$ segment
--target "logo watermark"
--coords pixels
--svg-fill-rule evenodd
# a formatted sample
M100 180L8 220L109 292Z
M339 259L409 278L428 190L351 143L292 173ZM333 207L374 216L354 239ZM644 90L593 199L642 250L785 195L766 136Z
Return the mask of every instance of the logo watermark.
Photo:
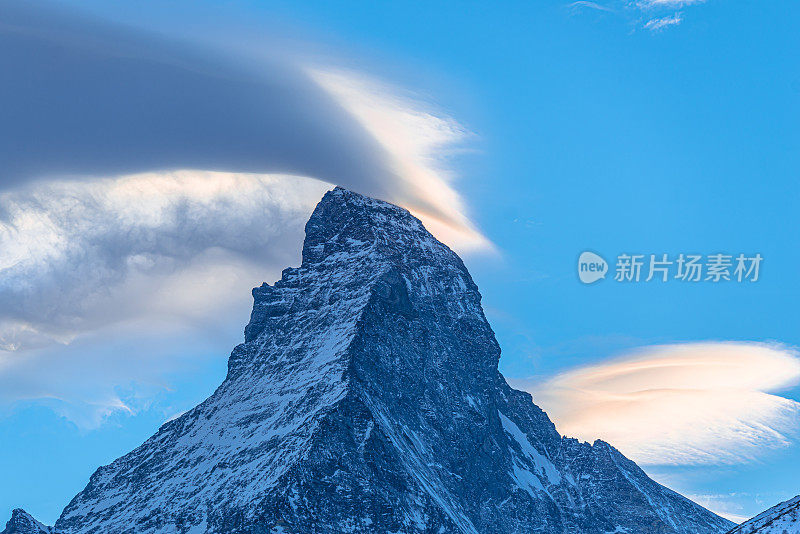
M608 269L608 264L602 257L595 253L589 251L585 251L580 256L578 262L578 274L580 281L586 284L590 284L606 277Z
M666 282L675 280L682 282L758 282L763 257L759 253L748 255L741 253L737 255L720 253L706 255L681 253L677 255L659 254L634 254L624 253L617 256L614 266L614 281L623 283L646 282ZM578 261L578 277L583 284L590 284L605 278L609 270L609 264L599 255L589 250L580 254Z

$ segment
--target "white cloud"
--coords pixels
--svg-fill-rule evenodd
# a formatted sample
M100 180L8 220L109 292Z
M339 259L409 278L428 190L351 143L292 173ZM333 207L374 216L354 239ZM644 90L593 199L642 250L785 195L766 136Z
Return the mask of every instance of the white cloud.
M210 372L222 371L224 359L234 344L241 339L241 322L247 319L247 306L229 305L220 309L214 321L193 325L174 318L152 318L109 325L100 330L84 334L65 346L50 345L21 352L0 352L3 370L0 374L0 416L32 403L46 407L83 429L93 429L120 416L124 417L148 410L162 412L164 417L200 402L223 377L211 378L206 391L201 388L190 391L173 392L173 384L187 376L205 377Z
M285 177L191 171L145 174L115 179L45 182L0 195L0 348L13 351L54 342L68 343L77 335L119 322L168 316L184 320L201 317L234 301L248 301L250 288L266 277L276 277L281 269L297 261L302 240L303 223L328 185L317 181Z
M614 10L609 7L605 5L599 4L595 2L587 0L578 0L569 4L568 7L574 10L582 9L584 8L607 12L611 12Z
M659 32L671 26L679 25L683 20L680 13L675 13L674 15L658 18L650 19L644 24L644 28L653 32Z
M795 351L784 346L755 343L709 342L647 347L610 362L579 368L559 375L544 383L521 382L534 396L534 400L552 417L561 433L589 441L600 438L613 444L640 464L727 464L753 460L766 451L791 444L800 429L800 403L773 393L800 382L800 359Z
M705 0L641 0L635 4L641 9L650 9L667 8L674 9L696 4L703 3Z
M630 24L647 30L653 33L658 33L672 27L680 25L683 21L683 14L677 10L705 3L705 0L611 0L602 4L587 0L578 0L566 5L574 12L591 10L615 13L619 16L627 18Z
M470 134L456 121L441 113L436 113L411 96L401 95L397 89L353 72L310 69L311 76L336 98L376 140L390 157L387 163L396 179L379 183L386 192L378 195L406 207L422 220L430 231L460 252L492 249L491 244L476 228L467 216L464 202L452 186L453 174L446 168L446 159L453 149Z

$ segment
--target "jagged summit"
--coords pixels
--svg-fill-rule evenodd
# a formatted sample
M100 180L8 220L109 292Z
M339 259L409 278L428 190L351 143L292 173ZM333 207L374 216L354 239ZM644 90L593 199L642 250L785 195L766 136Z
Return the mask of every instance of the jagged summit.
M428 247L443 253L450 250L430 234L419 220L404 209L395 205L358 194L340 187L337 187L324 195L312 214L305 227L306 233L302 254L303 264L317 263L334 253L349 253L358 247L366 245L372 247L376 255L380 254L387 259L405 253L412 247Z
M400 266L406 261L440 263L449 263L463 274L467 283L477 292L477 288L459 257L445 245L437 240L427 231L419 220L402 207L354 193L338 186L324 195L305 226L306 234L302 251L302 265L298 268L288 268L283 271L282 278L273 287L266 283L252 291L255 303L250 323L245 331L246 341L250 341L261 329L263 312L269 314L269 310L262 310L274 289L289 288L298 282L302 273L306 273L344 269L350 274L371 276L378 269L383 269L390 265Z
M6 527L0 534L55 534L55 530L51 527L46 526L36 520L23 509L17 508L12 511L11 519L7 522Z
M529 394L511 389L498 371L500 348L482 311L480 292L458 256L428 233L420 222L404 209L339 188L327 193L308 221L301 266L285 270L275 285L264 284L253 291L254 305L243 343L232 351L225 380L205 402L168 423L137 449L95 472L86 488L70 502L55 525L63 533L340 533L523 533L721 533L733 525L651 480L632 462L606 443L587 444L561 437L545 413L534 404Z

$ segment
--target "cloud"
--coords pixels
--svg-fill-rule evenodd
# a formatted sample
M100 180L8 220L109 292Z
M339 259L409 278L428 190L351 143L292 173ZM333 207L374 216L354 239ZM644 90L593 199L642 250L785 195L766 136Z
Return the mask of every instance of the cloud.
M568 7L574 10L585 9L583 8L606 12L610 12L614 11L610 7L587 0L578 0L569 4Z
M355 185L370 182L386 175L385 156L373 139L295 65L275 56L254 60L229 55L194 44L173 42L161 37L69 13L49 4L5 2L0 33L0 68L6 75L0 91L4 105L0 114L0 156L5 186L48 177L107 176L186 168L240 172L296 174Z
M248 301L249 288L267 277L275 278L282 268L298 261L305 220L328 185L314 180L287 177L190 171L144 174L115 179L42 182L26 189L0 193L3 214L0 218L0 349L11 350L35 347L55 341L68 343L75 335L119 322L145 318L172 317L186 320L223 308L229 301Z
M0 417L32 404L45 407L84 430L90 430L113 421L148 411L164 417L195 405L208 395L224 376L224 357L231 349L232 341L241 331L241 324L232 324L246 319L248 310L235 306L223 309L213 323L209 322L202 328L179 322L164 322L159 329L145 321L111 325L101 330L85 334L66 346L49 345L23 352L0 352L2 367L0 374ZM186 386L186 376L200 384ZM183 385L175 391L175 383Z
M568 371L540 384L527 381L519 383L534 395L534 400L548 412L562 433L589 441L600 438L612 443L638 463L653 465L729 464L753 460L770 449L782 447L792 443L800 429L800 403L773 393L800 382L800 359L796 351L785 346L756 343L708 342L646 347L613 361Z
M611 0L603 4L587 0L577 0L566 6L575 12L590 10L609 12L628 19L630 24L648 30L653 33L657 33L681 24L683 20L683 14L675 10L704 3L706 0Z
M393 88L371 82L364 75L310 72L308 60L286 51L286 43L267 43L285 51L280 55L259 49L250 55L204 44L171 41L163 37L74 14L49 4L6 1L0 20L0 70L6 74L0 92L3 102L14 104L0 108L0 164L3 188L43 179L105 177L184 169L304 176L343 186L373 196L406 204L482 247L488 243L467 220L461 200L449 184L449 176L437 162L442 152L465 133L454 121L424 110L415 102L392 95ZM389 120L394 120L413 141L397 136L387 139Z
M464 203L453 188L447 160L470 134L452 119L414 95L359 72L337 69L329 59L321 69L314 58L291 53L283 42L248 48L250 56L236 47L177 41L67 11L53 3L6 1L0 16L0 68L5 74L0 96L7 104L0 109L0 361L0 409L31 401L43 402L82 427L92 428L114 413L134 413L166 388L166 375L191 365L186 343L217 327L225 333L211 343L223 358L248 318L251 287L277 279L282 269L299 262L305 222L324 191L336 184L409 207L440 238L461 252L491 249L491 244L468 218Z
M83 429L94 429L116 415L129 416L163 403L172 383L209 358L223 360L238 341L252 305L250 289L262 281L275 281L284 267L299 263L303 227L318 198L331 186L318 181L293 177L188 171L149 173L114 179L44 182L28 188L0 194L7 219L0 227L0 341L5 351L0 350L0 414L32 402L46 406Z
M391 193L391 200L409 209L422 220L430 231L455 248L463 252L492 249L492 245L476 228L466 215L465 203L450 185L454 175L446 167L447 158L452 152L451 148L470 135L459 123L443 114L436 114L410 95L403 96L394 88L353 72L327 70L312 67L309 74L340 103L388 154L387 165L393 175L401 177L404 185Z
M311 68L296 56L247 58L195 44L172 42L157 36L69 13L49 4L6 3L0 22L0 69L9 74L0 90L4 102L14 102L0 109L0 166L4 170L0 190L0 349L17 350L53 341L68 342L80 333L168 308L177 315L197 314L204 300L214 302L221 284L196 284L211 271L225 279L247 279L250 286L295 261L305 220L324 191L333 183L407 206L433 231L461 252L492 247L468 219L464 203L452 187L444 159L451 148L468 134L456 122L394 88L358 73ZM195 284L192 302L169 287Z
M735 493L719 494L701 494L681 493L685 496L693 501L725 518L738 524L748 520L751 516L747 515L743 515L743 509L741 505L731 501L737 498L745 498L752 501L755 496L750 494L744 495Z
M652 9L665 8L674 9L701 3L702 3L706 0L641 0L635 4L641 9Z
M683 21L680 13L676 13L673 15L660 18L655 18L648 21L644 24L644 28L653 32L657 32L662 31L668 27L678 25Z

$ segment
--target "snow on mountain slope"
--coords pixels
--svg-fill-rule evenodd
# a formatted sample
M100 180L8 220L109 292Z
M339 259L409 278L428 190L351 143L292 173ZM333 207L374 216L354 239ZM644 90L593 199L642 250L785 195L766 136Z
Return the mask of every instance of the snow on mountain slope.
M800 534L800 495L791 499L781 503L765 511L753 518L730 530L728 534Z
M0 534L56 534L55 530L51 527L46 526L36 520L28 513L21 509L13 509L11 519L7 522L6 527Z
M225 380L206 401L167 424L137 449L95 472L84 490L70 502L54 526L63 533L369 533L671 533L724 533L732 524L651 480L632 462L602 440L591 444L561 437L545 413L525 393L511 389L497 370L501 350L482 311L478 289L458 256L428 233L419 221L401 208L338 188L326 194L307 223L301 267L286 269L280 281L254 289L254 305L243 343L232 351Z

